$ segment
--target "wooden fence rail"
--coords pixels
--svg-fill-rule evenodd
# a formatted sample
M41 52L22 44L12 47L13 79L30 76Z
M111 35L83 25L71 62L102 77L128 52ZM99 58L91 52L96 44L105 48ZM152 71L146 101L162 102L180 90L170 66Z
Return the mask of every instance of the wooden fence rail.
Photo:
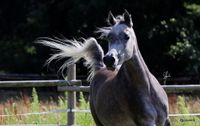
M189 92L200 91L200 84L190 84L186 85L164 85L162 86L167 93L188 93Z
M60 86L66 86L75 85L81 83L81 81L79 80L70 80L72 81L64 80L30 80L26 81L0 81L0 88L7 87L45 87Z
M83 81L79 80L70 80L72 81L64 80L31 80L27 81L0 81L0 88L18 87L50 87L54 86L59 88L57 89L60 91L67 91L84 92L89 92L89 86L81 86L81 83ZM200 91L200 84L189 84L185 85L163 85L164 90L168 93L180 93L180 92L184 93L196 91ZM76 85L80 85L80 86L74 86Z

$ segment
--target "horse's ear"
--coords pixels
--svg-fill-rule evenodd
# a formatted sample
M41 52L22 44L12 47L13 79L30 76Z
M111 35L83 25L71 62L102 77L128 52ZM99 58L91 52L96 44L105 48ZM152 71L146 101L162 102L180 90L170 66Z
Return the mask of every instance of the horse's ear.
M128 14L130 13L126 10L125 9L124 15L123 13L125 23L131 27L133 26L133 24L131 14Z
M111 11L109 11L107 21L109 25L113 25L116 24L117 21L116 20Z

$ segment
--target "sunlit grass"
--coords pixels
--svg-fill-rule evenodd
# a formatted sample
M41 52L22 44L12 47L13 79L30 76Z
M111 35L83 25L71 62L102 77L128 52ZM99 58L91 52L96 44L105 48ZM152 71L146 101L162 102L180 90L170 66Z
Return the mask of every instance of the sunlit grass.
M42 112L44 112L54 110L63 110L67 108L67 103L66 96L58 98L60 99L56 102L52 100L47 102L43 102L38 100L38 96L36 91L37 90L33 89L32 94L32 98L25 96L22 97L21 100L15 100L11 99L4 103L0 104L0 115L14 115L12 116L6 117L2 117L0 116L0 125L19 124L57 124L66 125L67 123L67 112L41 115L37 115L17 116L17 114L27 113ZM173 99L173 97L170 97L170 113L178 113L187 114L191 113L200 112L200 102L199 98L187 97L182 96L178 96ZM200 117L196 116L195 117L191 116L190 117L186 116L188 117L171 117L172 125L173 126L200 126ZM91 113L77 112L76 115L76 124L80 126L95 126L95 124L92 118ZM88 104L84 99L82 95L81 94L81 98L80 102L78 109L82 110L83 109L89 109L89 105Z
M32 115L20 116L16 114L30 113L39 112L44 112L54 110L66 110L67 106L67 100L61 97L59 98L58 103L56 103L52 101L45 103L43 103L38 100L38 96L36 91L37 90L33 89L32 94L32 99L28 98L22 98L24 99L19 101L13 100L9 100L4 104L0 106L0 114L3 115L12 115L14 116L10 116L0 117L0 125L5 124L53 124L59 124L66 125L67 123L67 112L60 113L56 113L40 115ZM93 123L92 117L90 113L76 113L76 123L81 126L94 126L94 121ZM80 107L76 108L79 109L89 109L89 107L88 103L83 100L81 100Z
M176 107L175 112L170 112L173 113L188 114L193 113L196 109L196 112L200 110L199 106L195 106L191 103L194 103L194 100L187 101L185 97L181 96L178 96L176 104L177 105L172 107ZM171 118L172 126L200 126L199 123L200 125L200 116L183 116L179 117L169 117ZM196 101L196 104L200 104L199 102L200 102L198 98ZM190 108L193 106L195 108Z

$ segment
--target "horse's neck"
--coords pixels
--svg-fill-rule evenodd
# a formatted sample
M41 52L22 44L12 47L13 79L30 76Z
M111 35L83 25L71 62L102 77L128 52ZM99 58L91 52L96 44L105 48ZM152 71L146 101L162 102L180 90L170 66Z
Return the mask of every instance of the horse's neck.
M142 87L141 86L149 90L150 78L150 73L148 68L142 57L140 52L137 46L136 45L132 58L127 61L124 62L119 72L120 73L124 73L120 75L125 76L126 80L127 78L129 82L132 82L129 84L133 84L134 86L138 86Z
M138 67L140 67L144 68L145 71L149 74L150 73L148 68L142 56L138 47L138 44L136 47L136 51L132 54L134 54L132 58L138 59L139 60ZM134 62L134 61L133 60L133 62Z

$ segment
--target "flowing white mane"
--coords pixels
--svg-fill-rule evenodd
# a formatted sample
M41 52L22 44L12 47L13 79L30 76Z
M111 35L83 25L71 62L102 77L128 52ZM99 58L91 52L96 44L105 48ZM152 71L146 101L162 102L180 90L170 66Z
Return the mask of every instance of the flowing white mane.
M102 59L104 55L103 51L101 47L94 38L87 39L83 39L84 42L81 42L74 39L74 40L63 39L55 38L56 39L48 38L40 38L37 42L52 48L57 52L51 56L47 61L46 64L50 64L54 59L59 60L68 57L70 58L66 61L64 63L60 68L59 71L61 71L61 72L64 77L64 70L70 65L75 63L81 59L82 58L84 58L86 60L84 64L90 69L89 73L88 80L91 81L93 77L96 70L104 66Z

